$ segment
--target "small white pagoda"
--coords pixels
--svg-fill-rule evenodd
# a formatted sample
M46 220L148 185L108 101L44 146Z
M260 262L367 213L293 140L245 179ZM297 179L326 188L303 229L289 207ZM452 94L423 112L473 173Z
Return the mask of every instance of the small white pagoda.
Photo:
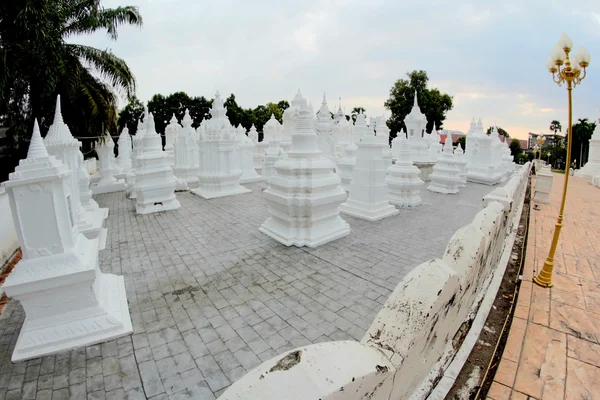
M85 164L83 153L79 152L79 158L78 156L79 166L77 175L79 186L79 195L81 203L81 209L85 221L86 215L91 216L90 220L100 220L102 221L108 217L109 212L109 208L100 208L96 201L92 197L92 193L90 189L89 173ZM92 231L92 235L87 238L92 239L103 234L99 244L100 250L104 249L106 238L106 228L102 228L102 223L92 222L92 224L97 231L97 233ZM80 230L80 232L86 234L85 231Z
M175 142L178 136L182 129L181 125L179 124L177 119L174 112L169 122L165 129L165 150L168 155L168 160L170 165L174 167L175 159L175 152L174 148ZM190 114L186 108L186 113Z
M509 144L509 139L505 138L503 145L501 148L502 156L502 161L505 172L507 178L511 176L514 172L515 165L514 162L514 158L510 149Z
M335 152L337 160L341 159L345 153L346 147L352 143L353 128L352 121L348 121L345 116L341 119L334 125L332 134L334 138L335 148Z
M437 161L443 149L441 142L440 144L441 139L436 127L434 123L434 126L431 132L428 136L429 136L429 156L432 161ZM451 136L450 132L447 134Z
M242 174L240 178L240 183L244 184L262 181L264 178L257 173L254 167L254 157L256 144L254 142L251 138L247 136L246 132L243 126L239 125L237 129L238 147L240 165L241 165Z
M336 163L335 146L332 134L334 125L334 121L332 118L331 113L328 107L325 94L323 94L323 100L320 108L317 114L316 123L316 132L319 137L319 146L324 156L331 160L332 162Z
M136 212L139 214L145 214L178 209L180 204L175 195L175 181L172 168L168 165L167 155L162 149L162 140L160 135L156 132L153 115L150 112L147 117L146 129L144 133L142 144L142 151L138 158L138 167L135 172L136 176Z
M114 174L118 173L115 161L114 149L115 145L111 135L107 130L105 134L96 144L95 148L100 166L99 170L100 180L99 180L91 185L92 193L96 195L106 193L116 192L125 190L127 186L125 179L116 179Z
M199 148L196 131L192 126L193 122L188 110L186 109L182 122L183 128L179 129L175 136L174 149L174 165L173 172L176 183L175 191L182 191L187 190L191 187L197 187L199 180L197 175L200 167L199 162Z
M383 146L383 158L385 162L386 166L392 165L392 156L390 142L390 130L388 127L384 116L376 118L376 126L375 130L377 139Z
M341 187L347 192L353 177L353 170L356 164L356 158L357 146L355 140L355 134L354 127L351 120L348 121L349 127L349 133L348 133L350 137L349 144L345 146L344 153L342 157L338 162L337 167L337 171L340 176L341 180Z
M448 194L457 194L459 191L459 187L461 182L459 176L459 170L454 160L452 137L449 133L446 138L443 150L437 162L433 167L433 171L430 177L430 183L427 189L433 192Z
M340 206L340 212L359 218L371 221L375 221L398 214L399 212L394 206L390 204L388 196L388 188L386 182L386 171L388 166L383 158L383 149L386 145L381 143L374 134L373 130L365 134L357 145L356 164L353 170L353 177L349 187L349 195L347 201Z
M593 178L600 175L600 119L599 119L593 134L589 142L589 147L588 162L575 174L586 180L592 182Z
M424 137L424 131L427 123L426 116L421 111L418 102L417 92L415 91L413 107L410 113L405 117L404 121L407 131L407 138L409 142L409 147L411 151L411 156L416 165L422 170L422 167L418 164L428 164L427 167L431 167L432 162L429 156L429 143L426 137Z
M455 148L454 153L455 157L454 158L457 164L458 170L459 168L460 187L466 187L467 178L466 171L468 162L464 154L461 143L458 143L457 147Z
M497 184L505 178L501 157L496 154L497 147L494 142L498 140L496 128L492 128L492 132L489 136L484 132L482 123L480 118L477 124L475 131L467 136L466 142L467 144L465 153L468 161L467 170L467 180L471 182L493 185Z
M401 208L414 207L421 205L422 201L420 195L420 191L419 187L425 183L420 179L420 171L413 163L411 159L411 154L406 137L400 135L396 143L397 149L397 157L395 165L388 167L386 181L388 189L389 202Z
M143 148L143 139L145 132L145 123L140 119L138 122L135 136L132 139L133 148L132 151L132 168L127 175L126 180L128 186L127 193L130 199L136 199L135 185L136 181L135 170L139 168L139 164L138 157L142 154ZM148 115L147 111L147 107L145 107L144 121L147 121Z
M81 143L73 137L68 126L64 122L61 111L60 96L57 97L54 120L44 140L45 145L49 154L55 157L64 164L71 172L67 181L70 187L71 195L71 204L73 211L74 221L80 232L90 239L96 239L103 231L103 225L108 213L108 209L86 209L82 207L80 184L85 185L84 190L89 190L89 174L88 177L88 182L80 182L79 175L80 166L83 163L80 149ZM104 241L101 241L101 247L104 247Z
M280 146L280 142L283 131L283 127L275 118L273 113L271 117L263 127L264 135L263 142L267 142L268 146L261 159L262 169L262 175L263 179L267 180L276 173L274 166L276 162L284 158L285 154L284 150Z
M190 191L192 193L208 199L251 192L252 191L240 185L240 180L242 173L239 159L237 158L239 141L236 134L236 130L231 124L226 114L226 109L218 91L211 107L211 119L203 120L204 133L201 148L203 153L199 176L199 187Z
M296 122L295 117L296 116L300 106L304 100L304 99L299 89L291 103L289 107L284 111L283 116L283 135L281 139L281 146L286 153L288 151L291 145L291 139L294 132L296 126Z
M125 126L122 131L117 142L118 146L117 167L118 170L126 175L132 168L132 143L131 136L127 127Z
M366 122L366 116L361 110L356 117L356 120L354 126L354 143L358 145L362 139L364 137L373 133L373 129L368 126Z
M297 124L293 134L291 147L286 157L275 164L276 174L270 177L268 181L269 187L262 193L270 208L270 216L262 225L259 230L285 245L316 247L350 234L350 227L339 215L339 205L346 199L346 193L340 188L340 178L333 171L335 165L321 154L318 144L318 137L314 131L312 118L305 100L303 100L295 117Z
M74 195L69 179L72 173L66 165L47 153L36 120L27 158L21 161L4 185L9 196L12 217L23 254L23 258L7 278L3 288L7 295L20 301L26 315L11 358L13 362L36 358L77 347L82 347L130 334L133 330L128 307L123 276L101 273L98 263L99 238L91 240L79 232L73 207Z
M344 111L342 110L341 103L341 98L339 98L338 110L336 112L334 116L334 122L336 125L340 123L340 121L345 120L347 121Z
M262 170L262 158L269 144L267 142L265 137L264 126L263 127L263 140L259 142L259 134L254 124L253 124L248 132L248 136L252 141L255 145L254 149L253 162L254 168L257 173ZM271 118L274 119L274 115L272 114Z

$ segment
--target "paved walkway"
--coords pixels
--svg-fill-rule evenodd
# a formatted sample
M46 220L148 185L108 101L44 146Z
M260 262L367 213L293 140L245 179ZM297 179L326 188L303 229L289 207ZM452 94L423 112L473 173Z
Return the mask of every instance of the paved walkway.
M508 340L488 398L496 400L533 398L538 399L600 399L600 299L600 190L580 178L570 177L564 222L555 258L554 287L550 289L541 288L532 282L532 278L543 265L548 252L560 203L564 175L554 174L550 205L540 205L541 211L532 210L528 245L522 285Z
M442 254L448 241L458 228L469 223L481 208L481 200L493 187L468 183L455 197L420 190L424 204L418 208L400 210L400 214L374 223L345 216L353 232L348 236L314 249L285 247L257 230L268 216L268 206L262 197L262 184L249 185L253 193L208 200L186 193L176 194L182 205L179 210L141 216L135 214L134 204L121 193L105 194L95 197L102 207L109 207L107 248L100 253L100 266L103 272L124 275L134 331L132 336L14 364L9 360L24 319L23 309L17 301L10 301L0 317L0 399L205 399L212 400L257 364L294 347L330 340L360 339L399 281L418 264Z

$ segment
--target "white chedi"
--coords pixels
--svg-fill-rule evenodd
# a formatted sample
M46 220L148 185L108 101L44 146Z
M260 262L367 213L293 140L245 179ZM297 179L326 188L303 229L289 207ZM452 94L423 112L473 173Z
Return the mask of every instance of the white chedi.
M139 214L145 214L178 209L180 204L175 195L175 181L172 169L168 162L166 153L162 149L162 137L155 131L154 117L150 112L146 118L147 122L142 142L143 149L138 158L138 167L135 172L136 176L136 184L135 188L136 196L136 212Z
M126 173L132 169L132 141L131 136L127 127L125 126L122 131L117 142L118 146L117 167L120 171Z
M400 135L396 143L397 155L396 163L387 169L387 174L386 181L388 189L389 202L401 208L421 206L422 201L420 195L420 191L419 187L425 183L420 179L420 170L413 164L408 142L404 135Z
M242 173L238 152L239 143L235 129L231 124L226 114L226 109L219 92L217 92L211 108L211 118L203 121L202 126L204 130L201 146L202 153L200 171L198 175L199 181L199 187L190 191L192 193L208 199L251 192L252 191L240 185L240 180Z
M334 121L332 118L331 113L328 107L325 94L323 94L323 98L321 106L317 114L316 123L316 132L319 137L319 146L324 156L330 159L332 162L336 162L335 145L332 134L333 133Z
M87 213L93 216L91 220L96 219L104 220L108 217L109 209L107 208L100 208L97 202L93 199L90 187L89 174L86 166L84 162L84 157L80 150L79 152L79 167L77 176L79 183L79 195L81 203L82 212ZM106 234L106 228L102 228L103 223L96 223L92 223L95 229L102 229L97 234ZM100 241L101 250L105 243L105 239ZM80 232L85 234L85 230Z
M15 362L34 358L89 345L131 334L133 330L128 307L123 276L101 273L98 260L99 238L89 240L78 229L74 221L72 188L68 181L74 172L53 156L48 154L41 137L37 119L26 159L20 160L19 164L4 185L10 200L11 212L23 258L6 279L3 288L7 295L19 301L25 312L25 318L14 347L11 360Z
M142 154L143 148L143 139L145 131L145 122L147 119L148 112L147 111L147 106L145 106L145 110L144 117L145 119L144 123L140 118L138 121L136 130L135 135L132 139L132 170L129 171L126 177L127 187L127 193L130 199L136 199L135 185L136 181L135 176L135 170L139 168L139 164L138 157Z
M187 190L191 187L196 187L199 181L197 174L199 170L199 148L196 131L193 127L193 121L187 108L182 121L183 126L175 136L174 149L174 165L173 172L176 183L175 191L182 191Z
M361 110L356 117L356 120L354 124L354 132L353 136L355 144L358 144L362 139L364 137L371 134L374 131L366 124L366 116Z
M283 128L275 118L273 113L271 117L263 127L264 135L263 142L267 142L268 146L261 159L262 169L262 177L266 180L277 172L274 167L276 162L284 158L285 154L284 150L280 146L281 137L283 133Z
M125 190L127 186L125 180L117 180L114 175L117 171L115 159L114 149L115 145L112 137L107 130L105 134L95 145L95 148L100 166L99 170L100 180L99 180L91 185L92 194L98 194L116 192Z
M405 117L404 122L406 126L406 132L409 143L409 147L411 150L411 156L414 162L422 163L431 162L429 155L429 144L427 139L423 134L424 130L426 127L427 121L425 116L421 111L418 102L417 92L415 90L413 106L410 113Z
M291 102L290 106L284 111L282 119L283 119L283 134L281 140L281 146L286 153L288 151L291 145L291 139L295 129L296 125L296 119L299 108L303 101L305 101L299 89L294 98Z
M499 141L497 130L494 126L490 135L486 134L483 129L483 125L480 119L472 133L468 134L466 140L466 148L465 152L468 161L467 172L467 180L471 182L494 185L505 179L505 174L503 169L501 157L497 155L497 141Z
M390 130L388 127L384 116L376 118L377 124L375 130L378 141L383 145L383 158L387 166L392 165L392 156L390 142Z
M263 179L256 171L254 167L254 157L256 144L254 142L251 138L247 136L246 131L243 126L239 125L237 129L238 147L239 160L242 172L240 179L240 183L244 184L262 181Z
M459 191L460 180L459 175L459 170L455 161L453 151L452 137L449 133L446 138L443 150L437 162L433 167L433 171L430 177L430 183L427 188L429 191L446 194L457 194Z
M357 145L356 164L353 170L353 177L349 187L349 195L347 201L340 206L340 212L359 218L371 221L376 221L400 213L389 201L386 180L387 161L383 160L383 148L387 146L377 139L372 130L365 134Z
M338 162L337 166L337 170L340 176L341 180L341 187L346 191L348 191L353 175L353 170L356 164L356 157L357 147L355 141L354 130L354 126L352 125L352 121L348 121L350 130L349 134L350 136L350 143L345 147L343 156Z
M174 152L175 152L174 148L175 142L178 136L182 129L181 125L179 124L174 112L169 122L165 129L165 150L168 155L168 160L170 165L174 167L175 157ZM186 108L186 113L190 114L189 113Z
M262 193L270 208L270 216L260 227L260 231L287 246L302 246L315 247L348 235L351 227L339 216L339 205L346 199L346 193L341 189L339 176L333 172L334 164L322 155L319 149L317 136L314 130L312 117L305 101L302 101L295 117L297 124L293 133L291 147L286 157L275 164L276 174L270 177L268 181L269 187Z
M467 175L466 171L468 162L464 154L461 143L459 143L454 151L454 158L457 166L459 170L460 187L465 187L467 180ZM450 133L447 135L451 135Z
M440 141L440 136L435 125L435 123L431 132L428 136L429 136L429 156L432 161L437 161L439 158L441 151L442 153L443 147Z
M589 146L588 161L576 174L584 179L593 183L594 182L594 178L600 175L600 118L597 123L593 134L589 142Z
M257 173L262 172L262 158L268 145L268 143L265 138L265 129L263 125L263 137L261 142L259 139L259 133L254 124L253 124L248 132L248 136L252 141L255 145L254 149L253 162L254 168ZM273 113L271 118L274 118Z
M352 121L350 121L344 116L334 125L333 129L332 134L334 138L336 159L337 157L338 161L344 155L346 147L352 143L352 136L353 128Z
M511 151L509 146L509 142L508 138L505 138L504 144L502 148L502 161L505 171L507 178L511 176L514 172L515 165L514 162L514 158Z

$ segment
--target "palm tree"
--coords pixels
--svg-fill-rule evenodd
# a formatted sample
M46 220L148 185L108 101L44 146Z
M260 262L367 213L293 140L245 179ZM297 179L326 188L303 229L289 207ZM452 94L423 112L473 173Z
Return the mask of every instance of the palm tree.
M124 24L142 26L142 18L136 6L128 6L104 9L99 0L29 0L25 1L0 1L0 123L9 127L8 133L16 143L23 137L28 137L34 118L38 118L43 131L51 124L56 95L61 94L63 116L75 136L98 136L105 129L114 130L116 125L116 100L118 93L130 97L135 93L135 78L124 60L116 56L109 50L102 50L79 44L68 43L67 39L105 29L111 39L117 39L117 28ZM15 155L20 158L27 146L20 145Z
M550 125L549 129L555 133L555 135L560 131L562 130L562 127L559 121L555 120L553 120Z

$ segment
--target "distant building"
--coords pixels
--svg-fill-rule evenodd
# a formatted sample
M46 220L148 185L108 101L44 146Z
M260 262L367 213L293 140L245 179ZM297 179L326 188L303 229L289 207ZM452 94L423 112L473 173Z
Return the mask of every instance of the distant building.
M564 140L564 136L560 135L555 135L554 133L546 134L542 134L529 132L529 137L527 141L527 149L533 149L537 142L536 141L538 137L543 136L546 140L545 145L556 145L562 143Z

